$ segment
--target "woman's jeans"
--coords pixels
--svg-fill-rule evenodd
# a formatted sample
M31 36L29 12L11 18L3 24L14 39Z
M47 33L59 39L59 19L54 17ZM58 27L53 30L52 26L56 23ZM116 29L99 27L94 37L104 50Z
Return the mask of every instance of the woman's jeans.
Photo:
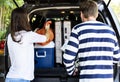
M5 82L29 82L31 81L27 80L16 78L7 78L6 77Z

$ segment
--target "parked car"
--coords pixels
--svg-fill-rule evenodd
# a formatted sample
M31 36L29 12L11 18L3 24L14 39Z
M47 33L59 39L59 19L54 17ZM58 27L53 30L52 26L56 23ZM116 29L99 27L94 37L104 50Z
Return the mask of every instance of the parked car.
M49 58L43 61L50 61L46 63L51 63L52 65L52 66L50 65L45 67L35 68L35 78L33 82L49 82L47 81L56 82L79 82L79 75L73 76L71 76L67 75L67 73L63 64L62 59L63 52L61 49L62 46L69 37L71 30L73 26L79 23L81 23L79 7L79 3L85 0L24 0L24 4L25 5L21 6L27 9L30 20L30 23L33 30L34 30L38 27L44 26L40 24L43 24L45 21L41 18L43 18L46 20L51 20L52 22L51 28L54 30L54 35L55 37L53 41L55 43L54 50L53 54L52 55L54 58L54 62ZM98 3L99 13L97 20L107 24L114 28L115 33L116 31L117 38L120 44L120 25L113 11L112 10L109 6L109 4L111 0L108 1L108 3L105 3L104 0L93 0L96 1ZM114 64L114 79L116 79L117 75L118 73L119 75L118 69L118 65ZM14 0L15 3L18 7L17 3L18 2ZM39 58L37 61L35 58L35 62L39 62ZM41 63L43 66L45 63L46 62ZM76 60L76 66L77 64L77 58ZM48 54L50 53L46 54L46 55L50 55ZM35 55L36 57L36 52ZM44 56L46 57L48 56Z

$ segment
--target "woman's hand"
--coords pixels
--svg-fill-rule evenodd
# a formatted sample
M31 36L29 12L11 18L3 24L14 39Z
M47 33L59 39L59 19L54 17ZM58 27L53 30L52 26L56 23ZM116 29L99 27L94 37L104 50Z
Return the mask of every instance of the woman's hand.
M45 24L45 29L48 30L50 29L50 25L52 22L51 21L47 21Z
M47 38L47 42L50 38L49 32L50 26L50 25L52 22L51 21L47 21L45 24L45 26L46 34L45 34Z

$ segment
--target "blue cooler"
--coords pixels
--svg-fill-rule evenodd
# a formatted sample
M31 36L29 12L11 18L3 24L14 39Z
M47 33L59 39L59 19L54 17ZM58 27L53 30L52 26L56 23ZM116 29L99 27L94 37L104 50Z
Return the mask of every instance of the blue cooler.
M53 41L49 43L50 44L43 46L38 45L40 44L35 44L34 52L35 56L35 69L44 68L50 68L54 67L54 58L55 60L54 55L54 42Z

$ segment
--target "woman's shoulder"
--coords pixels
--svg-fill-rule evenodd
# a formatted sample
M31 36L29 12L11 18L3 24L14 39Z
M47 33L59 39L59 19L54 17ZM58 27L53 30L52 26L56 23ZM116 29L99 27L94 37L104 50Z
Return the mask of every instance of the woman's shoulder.
M25 35L29 35L35 33L32 31L26 31L21 34Z
M10 38L11 37L11 33L9 33L6 38Z

